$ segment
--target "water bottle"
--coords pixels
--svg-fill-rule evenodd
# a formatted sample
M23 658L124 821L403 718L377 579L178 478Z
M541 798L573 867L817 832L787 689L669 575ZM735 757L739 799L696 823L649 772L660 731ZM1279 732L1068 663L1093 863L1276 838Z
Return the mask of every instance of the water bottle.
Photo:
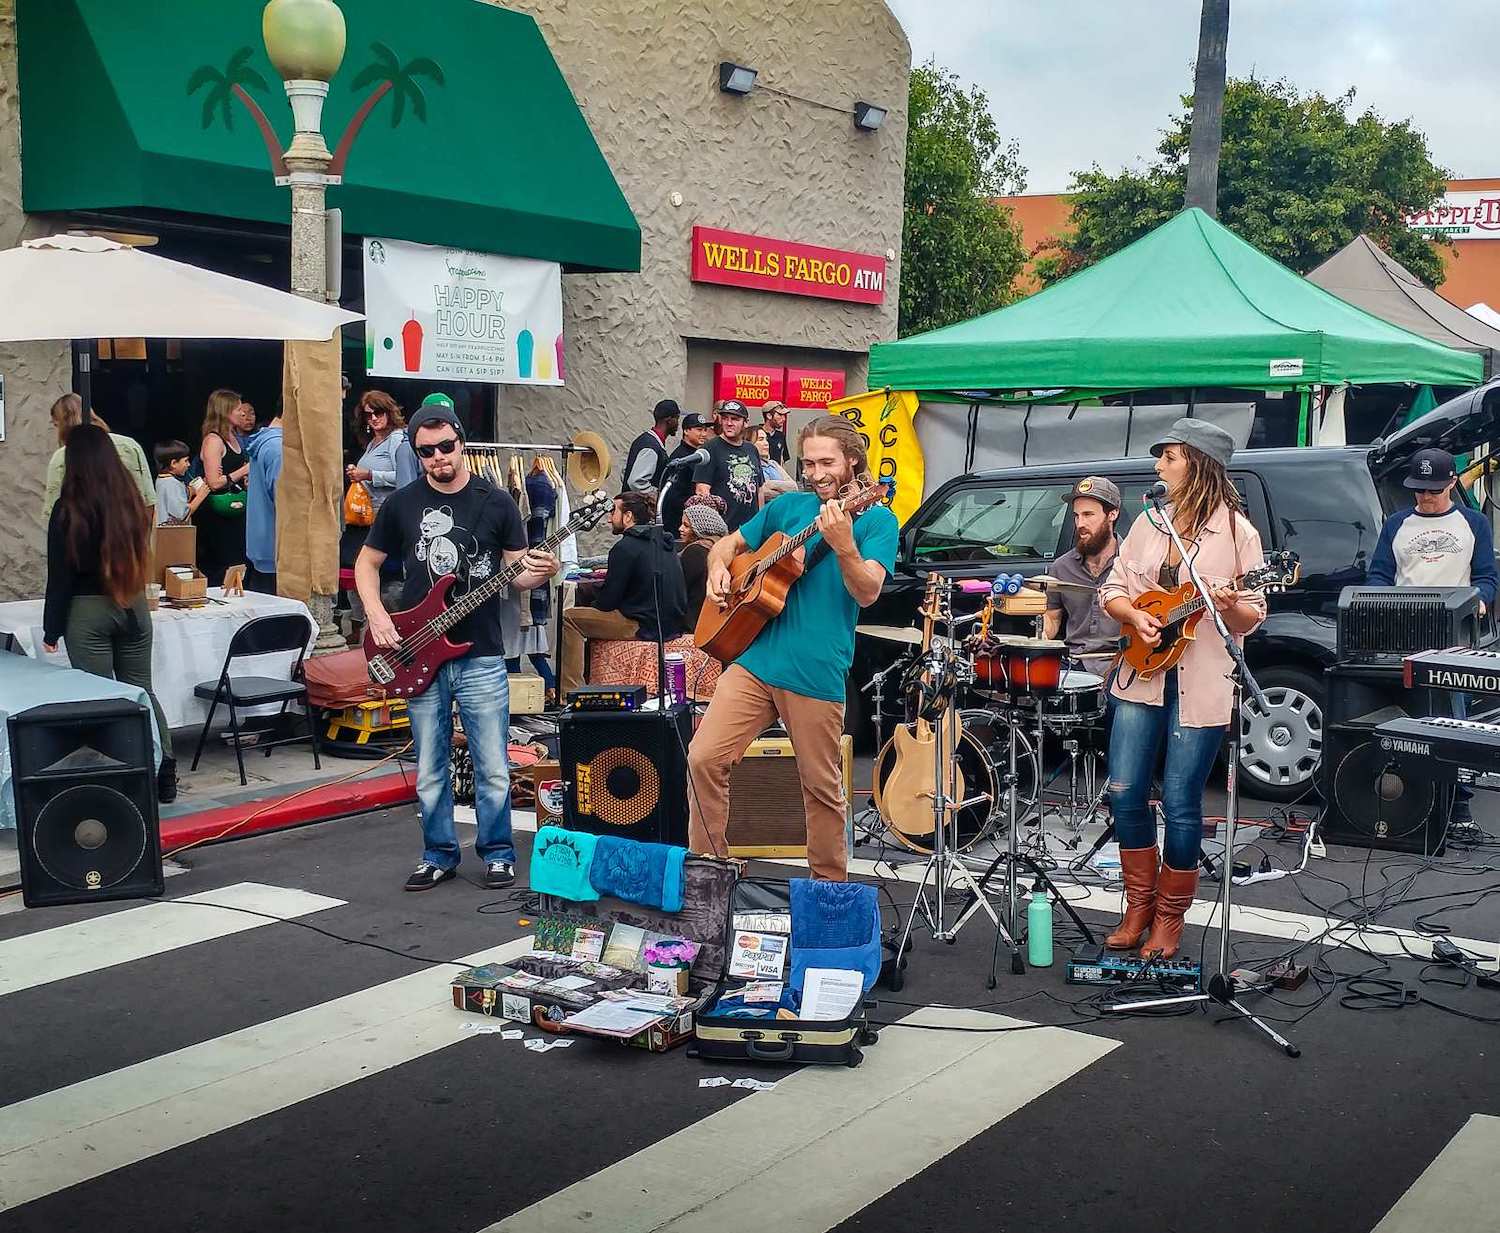
M1051 901L1041 884L1036 883L1029 898L1027 913L1027 929L1028 959L1031 967L1050 967L1053 962L1053 910Z

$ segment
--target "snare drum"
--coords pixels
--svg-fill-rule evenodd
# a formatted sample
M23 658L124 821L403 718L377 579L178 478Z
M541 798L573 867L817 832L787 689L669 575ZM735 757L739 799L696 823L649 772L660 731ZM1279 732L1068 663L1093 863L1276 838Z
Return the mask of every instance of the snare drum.
M1066 645L1063 641L1012 635L1001 635L991 639L980 651L975 660L975 681L982 686L1015 694L1048 695L1056 693L1061 683Z
M1066 729L1085 724L1102 716L1106 709L1104 679L1092 673L1075 670L1065 670L1062 676L1059 690L1041 700L1043 722L1050 727Z

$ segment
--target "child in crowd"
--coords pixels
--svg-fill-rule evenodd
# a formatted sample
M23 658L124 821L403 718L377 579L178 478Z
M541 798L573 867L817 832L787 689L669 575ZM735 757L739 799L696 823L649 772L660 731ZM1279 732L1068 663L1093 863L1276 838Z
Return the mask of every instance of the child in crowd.
M158 443L153 450L157 470L156 493L156 509L157 525L179 525L188 523L196 510L209 493L208 484L200 477L195 477L189 484L184 478L189 470L191 454L186 444L179 440L169 440Z

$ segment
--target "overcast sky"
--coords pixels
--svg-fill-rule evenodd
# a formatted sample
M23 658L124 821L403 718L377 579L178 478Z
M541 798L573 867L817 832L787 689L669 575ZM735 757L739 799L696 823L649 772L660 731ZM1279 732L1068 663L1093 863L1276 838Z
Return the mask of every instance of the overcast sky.
M1191 93L1200 0L888 0L910 39L914 64L931 59L986 91L1001 133L1018 139L1029 194L1066 190L1073 171L1097 162L1109 172L1150 159L1179 95ZM1457 176L1500 175L1500 2L1443 0L1232 0L1228 60L1229 76L1285 77L1302 90L1334 95L1355 86L1358 110L1371 106L1388 119L1410 118L1427 137L1434 160Z

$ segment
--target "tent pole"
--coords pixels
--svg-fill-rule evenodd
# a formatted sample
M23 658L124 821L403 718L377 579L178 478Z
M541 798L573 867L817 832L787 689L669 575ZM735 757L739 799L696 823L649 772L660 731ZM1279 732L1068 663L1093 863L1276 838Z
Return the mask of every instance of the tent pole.
M1130 456L1133 425L1134 393L1132 390L1128 395L1127 406L1127 423L1124 453L1125 458Z
M965 456L965 473L973 470L976 449L977 425L979 406L977 401L971 403L969 409L968 426Z
M1309 444L1309 422L1310 400L1308 388L1301 388L1299 392L1299 421L1297 437L1297 446L1305 446Z
M1021 464L1024 468L1027 464L1027 456L1029 448L1029 420L1034 404L1028 402L1023 418L1023 438L1021 456Z
M92 399L91 362L93 349L88 340L84 340L84 345L74 343L78 370L79 394L82 406L81 422L87 424L91 422Z

